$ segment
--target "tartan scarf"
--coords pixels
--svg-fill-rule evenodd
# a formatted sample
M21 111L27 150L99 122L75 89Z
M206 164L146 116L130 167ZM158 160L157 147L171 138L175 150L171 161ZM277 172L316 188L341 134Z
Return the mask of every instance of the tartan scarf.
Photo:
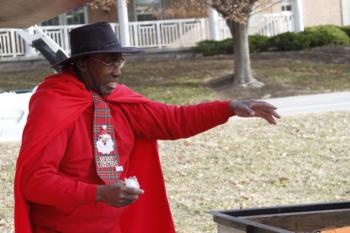
M93 134L96 170L98 175L106 184L110 184L116 182L119 178L120 173L123 171L123 167L118 163L120 163L119 158L114 130L111 113L107 103L96 93L91 91L93 97L94 105L94 117Z

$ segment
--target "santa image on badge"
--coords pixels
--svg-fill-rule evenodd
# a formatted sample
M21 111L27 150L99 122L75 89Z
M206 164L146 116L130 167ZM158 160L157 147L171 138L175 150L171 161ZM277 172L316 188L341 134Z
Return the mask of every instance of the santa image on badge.
M110 154L113 150L114 152L114 143L110 134L107 133L107 127L106 125L102 125L102 129L100 133L96 142L96 145L97 151L103 154Z

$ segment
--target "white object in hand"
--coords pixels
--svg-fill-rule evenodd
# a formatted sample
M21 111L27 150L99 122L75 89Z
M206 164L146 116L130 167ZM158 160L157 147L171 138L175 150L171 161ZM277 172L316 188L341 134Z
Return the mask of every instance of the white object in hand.
M133 177L125 178L125 183L126 187L133 188L141 189L140 188L140 186L138 181L136 177L135 176L131 176Z

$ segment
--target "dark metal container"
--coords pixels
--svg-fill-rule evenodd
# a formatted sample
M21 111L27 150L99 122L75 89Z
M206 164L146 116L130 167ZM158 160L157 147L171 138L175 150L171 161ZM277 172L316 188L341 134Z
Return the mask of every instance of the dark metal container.
M350 202L335 202L331 203L324 203L300 205L282 206L262 208L223 211L212 211L213 219L217 224L218 233L274 233L311 232L318 232L316 230L331 227L339 227L350 226Z

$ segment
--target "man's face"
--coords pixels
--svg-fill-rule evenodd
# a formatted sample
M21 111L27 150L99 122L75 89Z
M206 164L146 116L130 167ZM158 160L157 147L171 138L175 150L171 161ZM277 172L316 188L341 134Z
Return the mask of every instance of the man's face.
M80 71L82 81L88 89L94 90L102 96L110 94L117 85L117 80L121 75L121 70L123 65L125 61L121 54L96 54L85 58L78 61L79 65L78 68Z

